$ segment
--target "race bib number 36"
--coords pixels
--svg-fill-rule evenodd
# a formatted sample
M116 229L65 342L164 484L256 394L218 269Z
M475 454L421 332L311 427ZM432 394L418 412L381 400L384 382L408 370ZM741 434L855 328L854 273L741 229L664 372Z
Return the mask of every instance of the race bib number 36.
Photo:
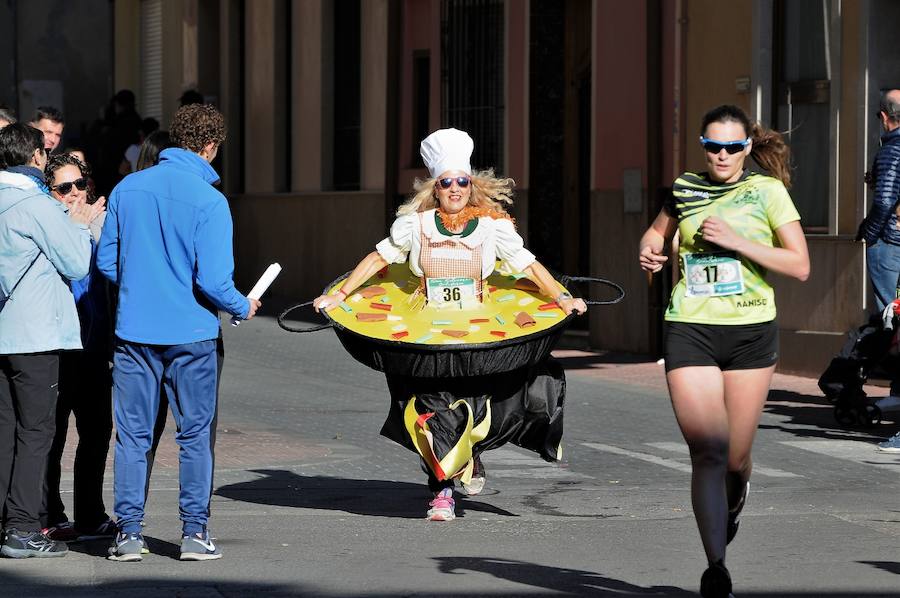
M745 289L741 264L734 252L714 252L716 253L685 254L683 258L686 281L686 297L715 297L739 294L743 293Z
M476 294L475 289L475 281L471 278L428 278L426 281L427 297L430 303L439 305L469 300L475 298Z

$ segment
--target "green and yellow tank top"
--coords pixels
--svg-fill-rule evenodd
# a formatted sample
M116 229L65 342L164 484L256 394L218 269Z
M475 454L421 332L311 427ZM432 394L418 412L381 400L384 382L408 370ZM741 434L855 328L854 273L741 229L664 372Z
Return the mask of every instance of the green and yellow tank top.
M680 234L679 261L681 278L673 290L665 317L667 321L707 324L732 325L753 324L775 320L776 314L773 289L765 280L767 272L764 268L735 252L726 250L703 240L699 232L700 225L707 217L716 216L728 223L736 233L750 240L769 246L777 244L776 229L800 217L784 185L776 178L746 171L737 182L721 184L711 181L706 173L684 173L674 182L672 195L664 209L677 220Z

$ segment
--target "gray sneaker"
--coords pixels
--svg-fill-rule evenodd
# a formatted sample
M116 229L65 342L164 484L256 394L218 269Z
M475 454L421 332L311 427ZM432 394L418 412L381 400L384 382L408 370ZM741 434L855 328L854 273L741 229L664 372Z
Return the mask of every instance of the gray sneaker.
M12 527L4 531L0 553L4 556L11 558L43 558L64 557L68 552L67 546L64 542L51 540L43 531L27 532L20 532Z
M220 549L214 542L207 529L194 534L184 534L182 538L180 560L185 561L198 561L213 560L221 558L222 554Z
M144 539L140 533L131 533L119 532L114 539L108 551L108 559L120 562L128 562L141 561L144 547Z
M877 445L877 450L882 452L891 453L900 453L900 432L899 432L893 436L889 439Z

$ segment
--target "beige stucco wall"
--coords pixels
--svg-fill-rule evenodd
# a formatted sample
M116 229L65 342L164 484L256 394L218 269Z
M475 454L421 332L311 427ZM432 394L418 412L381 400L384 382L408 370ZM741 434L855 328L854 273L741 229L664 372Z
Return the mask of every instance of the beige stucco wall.
M284 270L272 290L273 295L292 300L303 301L316 297L327 283L353 268L387 233L383 193L310 192L306 193L251 194L232 196L230 202L234 223L235 280L241 290L247 290L270 263L279 262Z
M752 0L733 0L726 2L715 0L686 0L686 21L683 32L685 37L685 81L683 98L684 108L684 127L685 169L690 171L704 169L703 154L697 141L701 119L709 109L722 104L734 104L750 111L750 98L748 92L736 92L735 79L742 77L751 77L752 49L751 29L752 15Z

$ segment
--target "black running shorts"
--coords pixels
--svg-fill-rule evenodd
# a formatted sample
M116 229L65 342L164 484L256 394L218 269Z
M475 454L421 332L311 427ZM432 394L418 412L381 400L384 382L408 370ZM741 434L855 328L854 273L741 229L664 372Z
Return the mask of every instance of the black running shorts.
M665 368L667 372L678 368L694 366L716 366L723 370L758 369L773 366L777 362L779 339L777 322L773 320L769 322L745 325L712 325L676 322L666 322L665 355Z

